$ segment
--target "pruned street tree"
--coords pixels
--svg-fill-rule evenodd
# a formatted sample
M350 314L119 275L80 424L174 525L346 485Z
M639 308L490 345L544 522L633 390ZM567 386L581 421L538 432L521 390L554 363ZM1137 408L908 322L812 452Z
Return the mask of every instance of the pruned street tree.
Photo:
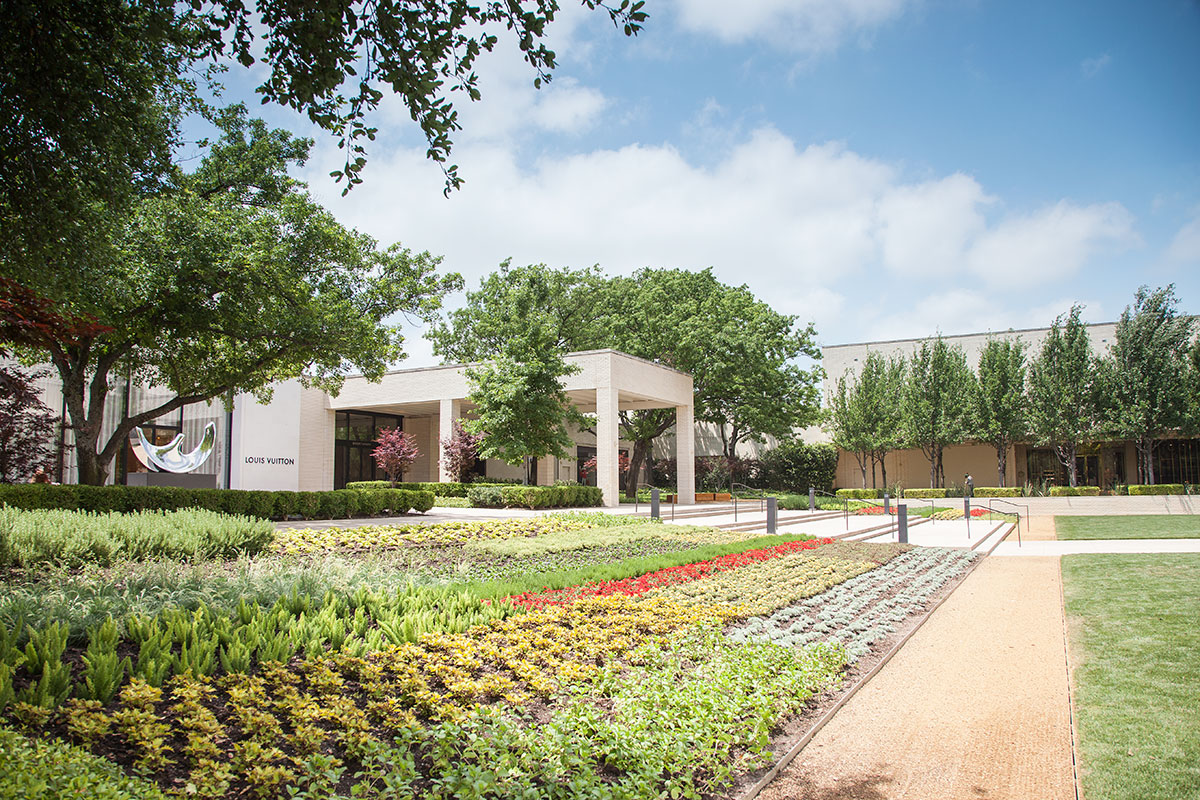
M835 390L830 399L830 411L828 419L828 425L833 444L840 449L853 455L860 469L862 487L867 488L867 468L872 462L872 453L867 424L861 415L862 409L857 397L856 384L852 375L850 383L844 374L838 378Z
M920 348L910 356L902 400L904 440L911 445L918 447L930 462L930 489L945 485L943 454L946 447L964 441L969 431L969 402L975 379L961 347L948 345L940 335L933 339L922 341Z
M1059 315L1054 321L1036 357L1030 362L1028 372L1029 421L1032 433L1038 444L1051 447L1067 472L1070 487L1078 486L1077 452L1080 445L1092 437L1097 425L1095 387L1096 365L1086 328L1080 317L1082 306L1075 304L1067 314Z
M1027 408L1025 342L1019 339L994 339L989 339L981 351L978 364L976 390L972 396L972 437L990 444L997 452L998 486L1005 487L1008 449L1016 442L1024 441L1029 431Z
M42 328L3 324L3 341L21 346L52 364L62 381L66 409L75 438L80 483L101 484L133 427L184 406L247 391L268 397L272 383L293 378L335 392L352 369L374 379L403 355L403 337L389 319L399 312L426 319L437 311L444 293L462 284L457 275L438 276L436 257L395 246L383 250L369 237L343 227L286 174L289 167L304 161L310 143L246 118L244 110L235 106L219 115L223 134L192 173L176 172L171 185L141 198L126 212L117 207L111 214L112 241L95 259L75 265L75 277L67 282L52 271L29 275L17 294L26 305L39 303L78 322L68 334L56 333L53 325ZM154 407L122 416L106 439L101 439L105 402L118 378L167 388L174 397Z
M1145 286L1138 288L1133 306L1127 306L1117 323L1113 342L1098 364L1105 426L1115 435L1132 440L1138 455L1138 477L1140 483L1155 484L1154 451L1161 437L1178 432L1187 425L1189 406L1196 401L1189 396L1189 351L1196 325L1195 317L1180 314L1173 285L1151 291Z

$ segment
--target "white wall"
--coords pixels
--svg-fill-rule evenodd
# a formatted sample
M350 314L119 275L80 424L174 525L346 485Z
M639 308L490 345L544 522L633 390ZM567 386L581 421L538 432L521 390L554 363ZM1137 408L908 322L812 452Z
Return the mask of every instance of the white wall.
M300 483L300 446L301 386L297 379L276 386L270 404L260 404L249 394L237 395L234 404L232 438L231 489L298 490Z

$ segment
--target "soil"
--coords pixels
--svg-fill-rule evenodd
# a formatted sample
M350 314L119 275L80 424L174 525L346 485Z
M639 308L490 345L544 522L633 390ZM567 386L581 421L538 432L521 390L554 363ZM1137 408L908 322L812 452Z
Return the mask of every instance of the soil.
M890 662L849 701L759 796L768 800L802 797L811 800L887 799L1036 798L1071 800L1075 797L1068 692L1058 558L985 558Z

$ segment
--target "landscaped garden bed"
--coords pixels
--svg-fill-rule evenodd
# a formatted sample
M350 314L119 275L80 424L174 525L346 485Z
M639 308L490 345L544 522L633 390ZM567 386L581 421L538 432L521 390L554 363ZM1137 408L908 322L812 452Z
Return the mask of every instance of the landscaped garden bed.
M701 527L629 522L601 514L573 514L521 520L279 531L260 555L210 561L87 564L10 574L0 604L0 705L7 725L36 741L56 737L73 746L72 762L115 797L167 794L206 797L622 797L723 795L767 766L803 724L877 660L966 569L975 555L956 551L727 532ZM102 762L115 763L134 780L118 789ZM37 748L0 744L17 759Z

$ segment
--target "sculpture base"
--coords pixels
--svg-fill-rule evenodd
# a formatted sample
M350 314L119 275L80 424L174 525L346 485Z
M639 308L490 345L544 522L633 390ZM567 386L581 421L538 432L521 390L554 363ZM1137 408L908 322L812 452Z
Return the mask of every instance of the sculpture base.
M126 485L133 486L163 486L194 489L207 488L216 488L216 474L204 474L157 472L132 472L127 474Z

